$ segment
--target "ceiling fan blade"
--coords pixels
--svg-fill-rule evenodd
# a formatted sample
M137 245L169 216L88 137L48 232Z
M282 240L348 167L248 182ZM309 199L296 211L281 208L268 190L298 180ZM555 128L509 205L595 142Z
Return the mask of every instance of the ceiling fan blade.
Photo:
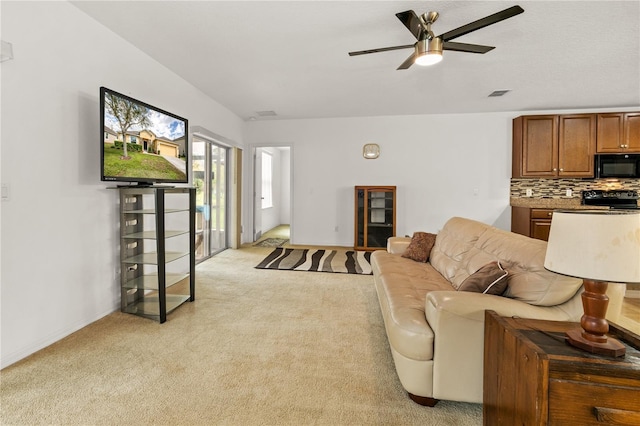
M490 15L468 24L462 26L456 29L446 32L439 36L445 42L472 32L512 17L525 11L519 6L513 6L497 13Z
M405 25L414 36L418 41L423 37L424 29L418 17L413 10L409 10L404 12L396 13L397 18Z
M366 54L382 52L387 51L397 50L410 48L414 48L414 44L410 44L412 45L406 45L396 46L381 48L365 50L360 51L348 52L349 56L354 56Z
M496 47L482 45L472 44L453 42L443 42L443 49L453 51L484 54Z
M415 60L415 53L414 53L405 60L397 69L398 70L402 70L407 69L412 65L414 64Z

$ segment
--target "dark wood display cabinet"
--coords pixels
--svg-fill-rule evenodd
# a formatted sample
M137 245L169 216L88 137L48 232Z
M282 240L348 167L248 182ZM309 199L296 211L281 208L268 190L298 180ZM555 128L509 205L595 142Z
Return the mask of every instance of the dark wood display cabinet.
M387 239L395 235L396 229L396 186L355 186L355 242L354 246L355 250L372 250L385 249L387 244Z
M169 313L185 302L195 300L195 188L184 188L145 187L141 188L120 188L120 244L121 266L121 311L153 319L163 323Z
M537 320L498 316L494 311L485 311L485 322L483 416L484 425L490 426L535 425L640 425L640 336L611 323L609 334L625 344L626 354L621 357L609 357L590 353L569 345L565 341L564 333L568 330L579 327L579 323Z

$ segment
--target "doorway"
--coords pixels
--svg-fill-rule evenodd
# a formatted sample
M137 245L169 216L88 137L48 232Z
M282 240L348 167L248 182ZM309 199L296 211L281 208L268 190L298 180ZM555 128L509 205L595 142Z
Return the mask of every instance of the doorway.
M193 154L193 179L196 190L196 263L204 260L227 248L228 244L228 193L229 169L228 164L229 148L218 144L213 141L198 137L194 137L192 146Z
M266 146L253 148L253 186L254 190L253 209L253 226L252 241L256 242L267 232L279 226L286 225L289 232L290 239L293 240L294 233L292 213L292 182L291 178L292 164L291 146Z

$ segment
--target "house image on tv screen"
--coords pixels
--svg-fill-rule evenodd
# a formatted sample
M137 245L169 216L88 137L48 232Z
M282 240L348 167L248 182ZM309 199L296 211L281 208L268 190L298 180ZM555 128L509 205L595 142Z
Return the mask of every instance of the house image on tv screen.
M103 111L103 142L103 180L117 180L151 182L188 182L187 171L187 121L121 95L106 90L104 94Z
M160 137L150 130L132 131L128 131L123 137L122 133L117 132L106 126L104 128L104 142L110 144L114 144L118 141L136 145L141 145L141 152L150 153L178 158L184 157L184 150L185 136L181 137L174 140L170 140L166 138Z

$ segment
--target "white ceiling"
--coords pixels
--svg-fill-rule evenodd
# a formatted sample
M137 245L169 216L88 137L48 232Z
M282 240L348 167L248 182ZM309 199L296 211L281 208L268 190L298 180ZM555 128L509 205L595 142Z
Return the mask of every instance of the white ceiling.
M260 119L338 117L619 107L640 106L640 1L238 1L73 1L76 6L244 119ZM432 67L413 66L407 70L395 70L413 52L409 49L351 57L346 54L350 51L414 43L415 39L394 14L411 8L419 15L430 10L439 11L440 17L432 29L437 35L507 8L519 3L525 13L461 37L454 41L490 45L497 48L484 55L445 51L443 62ZM504 89L512 90L502 98L487 97L492 91ZM276 117L258 117L258 111L275 111Z

